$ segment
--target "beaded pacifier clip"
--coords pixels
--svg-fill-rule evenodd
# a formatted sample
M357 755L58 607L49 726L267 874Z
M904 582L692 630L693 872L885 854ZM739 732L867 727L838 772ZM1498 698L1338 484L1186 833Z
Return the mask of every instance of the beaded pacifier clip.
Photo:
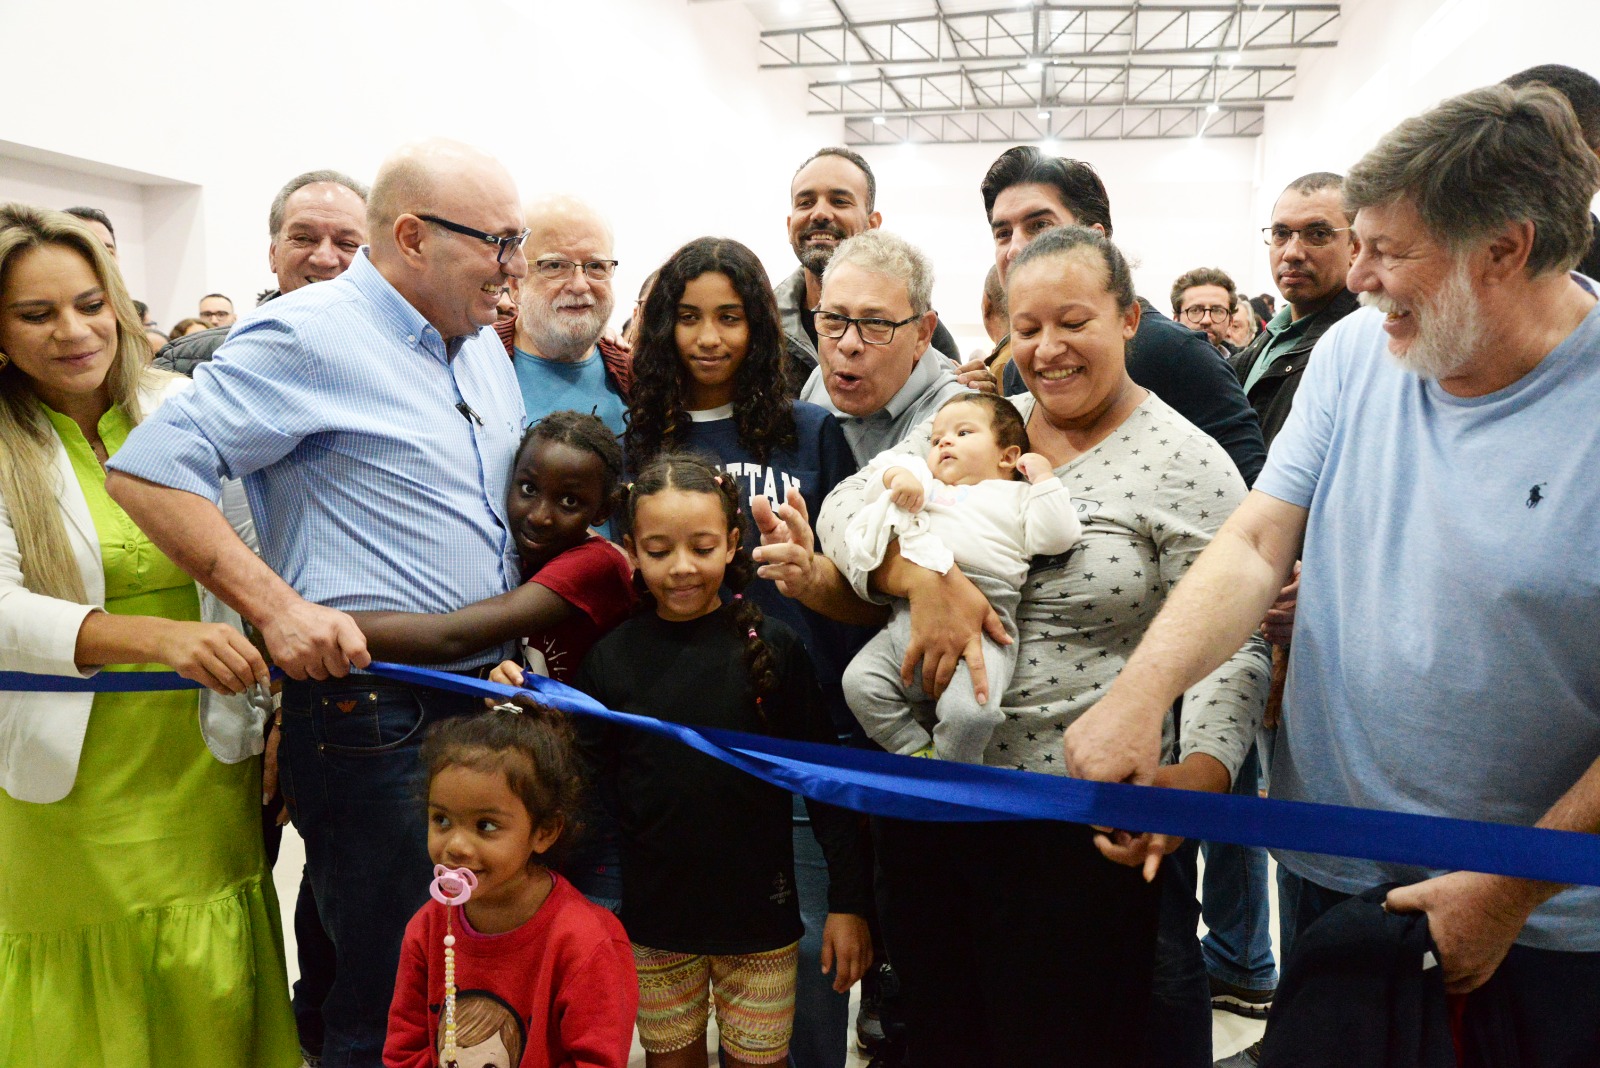
M443 1016L443 1042L440 1061L442 1068L458 1068L456 1058L456 982L454 949L455 939L451 926L453 906L464 905L470 898L477 884L476 876L466 868L451 869L441 864L435 866L433 879L429 891L432 898L446 908L447 932L444 938L445 954L445 998Z

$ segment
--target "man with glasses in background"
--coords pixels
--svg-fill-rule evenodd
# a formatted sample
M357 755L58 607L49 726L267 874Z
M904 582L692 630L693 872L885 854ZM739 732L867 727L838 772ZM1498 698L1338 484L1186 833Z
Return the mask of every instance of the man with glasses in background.
M527 272L520 202L513 179L497 161L462 144L431 140L400 150L381 167L366 207L370 243L338 278L280 296L236 328L186 392L166 402L132 433L108 466L107 490L168 557L254 624L285 674L280 762L285 801L306 844L307 868L319 913L335 947L336 975L323 1004L325 1065L379 1068L404 926L426 898L430 871L425 822L417 817L421 741L431 723L481 708L474 699L367 675L345 677L371 660L350 610L444 613L515 588L522 576L504 505L524 418L516 377L491 326L502 287ZM242 478L258 527L260 558L240 541L216 505L224 476ZM510 648L491 648L438 668L471 674L499 662Z
M552 412L567 409L595 413L615 434L622 435L632 379L631 354L604 335L614 306L613 280L618 262L613 257L613 234L607 222L589 206L568 196L555 196L532 205L524 216L529 235L525 248L529 268L527 278L511 282L517 314L495 325L514 366L529 426Z
M819 363L802 388L800 398L828 409L839 421L858 463L864 464L876 454L895 445L951 396L965 391L948 359L930 347L939 316L931 309L932 269L923 253L899 237L876 229L862 232L839 245L823 273L821 293L815 317Z
M204 296L199 302L197 316L209 328L230 327L238 321L231 298L221 293L211 293Z
M1356 250L1350 218L1342 204L1342 175L1318 171L1296 179L1284 190L1274 206L1271 225L1262 230L1273 278L1285 301L1261 333L1231 361L1260 420L1264 438L1269 446L1288 414L1293 395L1317 340L1335 323L1356 309L1357 301L1344 284Z
M1237 290L1232 278L1218 268L1196 268L1180 276L1173 284L1171 298L1174 318L1190 329L1204 334L1213 347L1225 355L1232 355L1234 351L1227 338L1238 303Z

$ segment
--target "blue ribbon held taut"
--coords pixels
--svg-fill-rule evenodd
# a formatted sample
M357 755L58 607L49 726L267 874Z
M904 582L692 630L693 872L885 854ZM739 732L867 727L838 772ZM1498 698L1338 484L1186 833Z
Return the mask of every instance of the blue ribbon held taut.
M521 695L573 714L592 716L669 737L790 792L867 814L926 821L1059 820L1300 852L1339 855L1444 870L1468 870L1560 883L1600 886L1600 835L1378 810L1097 782L999 768L902 757L883 753L706 728L693 728L608 709L583 693L551 679L529 674L523 689L434 670L377 662L367 670L386 678L498 701ZM0 690L67 692L139 692L194 688L198 685L171 673L105 672L87 680L0 671Z

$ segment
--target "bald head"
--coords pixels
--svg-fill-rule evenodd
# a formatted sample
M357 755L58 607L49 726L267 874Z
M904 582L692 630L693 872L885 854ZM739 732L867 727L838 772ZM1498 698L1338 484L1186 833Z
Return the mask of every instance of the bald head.
M515 184L507 170L495 158L468 145L445 139L432 139L403 146L382 163L371 190L367 206L368 229L375 245L392 230L396 220L403 214L430 213L450 217L448 207L451 203L472 202L499 208L508 200L515 212L518 199Z
M589 204L569 195L556 195L536 201L526 209L525 224L530 231L529 244L530 259L535 259L543 238L548 238L557 232L575 233L580 231L604 245L606 255L610 255L613 245L613 233L607 220Z
M447 339L474 333L494 321L501 291L511 278L521 278L528 268L520 245L509 241L523 232L521 207L514 180L495 158L461 143L441 139L420 142L401 148L382 164L370 193L367 208L371 262L381 275ZM484 239L484 235L501 240L501 245Z

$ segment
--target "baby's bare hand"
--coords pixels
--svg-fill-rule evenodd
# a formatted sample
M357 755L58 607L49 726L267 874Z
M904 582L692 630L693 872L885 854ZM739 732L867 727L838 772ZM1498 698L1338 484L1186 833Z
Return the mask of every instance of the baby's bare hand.
M921 482L908 470L901 468L893 468L885 476L885 484L893 503L909 512L916 513L922 509L924 502L924 492Z
M1030 452L1021 456L1018 461L1018 468L1029 483L1036 484L1054 475L1054 469L1049 460L1041 454Z

